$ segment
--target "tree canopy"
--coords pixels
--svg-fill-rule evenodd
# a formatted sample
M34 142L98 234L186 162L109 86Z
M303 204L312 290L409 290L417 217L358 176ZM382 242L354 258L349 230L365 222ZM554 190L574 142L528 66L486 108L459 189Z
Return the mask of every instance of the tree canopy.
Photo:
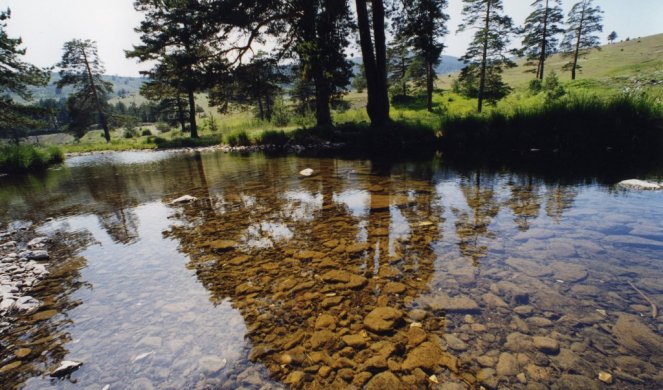
M535 67L536 79L543 80L544 76L545 61L548 57L556 52L559 44L558 36L565 31L562 27L563 17L563 12L561 6L561 0L535 0L532 4L535 8L533 12L526 18L523 28L523 32L522 51L525 56L527 61L525 65Z
M96 41L75 39L64 43L62 60L56 65L60 70L61 79L57 83L57 87L72 86L76 92L69 99L69 104L73 120L70 128L78 135L88 126L94 122L92 113L95 109L101 125L107 142L110 142L110 133L104 109L109 95L112 91L112 84L102 79L105 69L103 64L99 57Z
M503 14L503 0L463 0L463 22L457 31L464 31L472 28L476 30L474 37L462 59L468 66L461 72L460 79L461 84L478 81L479 85L476 89L478 101L478 112L482 111L483 100L487 99L491 103L509 94L510 89L502 80L501 74L504 67L512 67L516 65L509 56L510 35L513 31L513 23L511 18Z
M566 57L571 57L571 60L564 66L564 70L570 70L572 75L572 80L576 80L576 73L581 67L578 63L579 59L587 55L592 48L599 48L600 42L600 38L594 33L602 32L603 28L602 23L602 14L603 12L599 6L594 6L592 0L582 0L574 5L568 14L566 34L560 46Z
M0 137L12 138L17 144L24 134L26 129L38 126L40 122L33 119L35 115L43 113L41 109L16 102L11 95L15 96L25 101L33 99L29 86L45 86L50 78L49 72L25 62L21 58L26 52L26 48L21 48L22 42L21 38L10 38L6 31L7 22L12 14L9 9L0 13Z

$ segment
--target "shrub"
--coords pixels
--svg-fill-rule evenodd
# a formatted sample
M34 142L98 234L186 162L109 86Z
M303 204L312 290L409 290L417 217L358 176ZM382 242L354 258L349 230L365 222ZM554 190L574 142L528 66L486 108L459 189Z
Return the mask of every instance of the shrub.
M0 146L0 171L5 172L24 172L40 170L44 169L51 165L60 163L64 161L64 153L58 148L53 146L46 148L37 147L30 145L23 145L15 146Z
M533 94L537 94L540 93L543 87L542 81L537 78L529 81L528 88L529 92Z
M159 132L164 133L171 131L171 127L170 125L166 123L161 122L156 124L156 128Z
M262 133L258 138L258 143L265 145L269 145L280 146L286 145L290 139L284 131L271 130L267 130Z
M282 127L287 126L290 122L290 113L287 108L282 99L277 99L274 105L272 115L271 121L274 125L278 127Z
M152 136L152 132L148 129L143 129L141 133L142 136Z
M243 131L233 134L227 136L226 141L229 145L234 146L246 146L251 145L251 142L249 138L247 133L244 131Z
M127 139L130 139L136 136L136 132L135 129L124 128L123 137Z

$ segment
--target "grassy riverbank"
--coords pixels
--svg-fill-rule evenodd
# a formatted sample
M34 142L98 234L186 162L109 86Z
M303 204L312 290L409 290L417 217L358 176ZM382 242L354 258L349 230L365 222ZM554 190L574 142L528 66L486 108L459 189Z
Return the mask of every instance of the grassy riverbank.
M90 131L78 141L65 134L40 137L39 144L59 146L67 153L196 147L224 144L235 146L262 145L307 145L326 142L343 143L350 149L366 151L442 147L449 152L482 154L487 150L501 152L537 149L565 154L593 154L599 151L631 152L658 147L663 119L663 88L660 53L663 46L663 34L603 46L601 51L595 50L583 61L583 70L578 80L570 80L568 72L561 71L565 60L558 55L550 56L546 69L557 74L562 94L551 99L546 90L534 90L529 86L533 76L522 67L507 70L503 78L513 89L511 94L493 106L485 106L484 113L476 114L476 100L465 97L453 91L453 84L458 74L442 75L436 81L432 112L427 111L424 96L413 92L411 96L391 104L392 123L381 129L371 129L366 111L366 94L351 91L343 97L344 102L333 111L334 127L317 129L313 113L297 114L288 103L277 124L256 119L252 111L234 109L221 115L201 93L195 101L202 108L198 118L200 139L190 139L189 134L162 124L144 123L129 132L122 128L111 130L111 143L106 143L99 130ZM136 95L121 99L126 105L144 98Z
M38 147L30 145L21 145L19 146L9 145L0 146L0 172L5 173L18 173L42 170L52 165L60 163L64 161L64 152L59 148L54 146L44 147Z
M589 155L605 152L612 152L621 154L642 153L654 153L661 150L663 143L663 106L654 99L641 96L634 97L623 95L605 99L583 96L574 96L547 104L536 106L517 107L509 112L496 111L483 115L453 115L445 118L442 126L444 134L444 149L456 153L479 152L538 151L558 153L562 155Z

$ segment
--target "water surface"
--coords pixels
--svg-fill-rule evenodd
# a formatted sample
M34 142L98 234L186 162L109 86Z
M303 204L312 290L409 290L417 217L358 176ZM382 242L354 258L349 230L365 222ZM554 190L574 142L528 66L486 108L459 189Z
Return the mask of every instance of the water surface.
M20 179L0 178L0 218L4 224L31 222L42 233L56 237L51 275L35 292L49 315L23 318L10 334L2 336L0 367L21 360L21 365L0 375L9 388L173 388L258 388L439 387L454 382L461 388L482 385L489 388L655 388L663 385L662 316L652 317L652 304L663 306L663 193L624 191L591 176L572 179L501 170L453 169L438 159L388 165L357 160L151 152L85 156L69 159L66 166L42 176ZM45 374L62 360L79 360L85 364L66 380L52 380ZM187 205L170 205L170 201L187 193L199 199ZM317 174L303 179L297 173L310 166ZM611 385L598 380L600 371L612 375ZM14 356L21 347L32 350L26 358Z

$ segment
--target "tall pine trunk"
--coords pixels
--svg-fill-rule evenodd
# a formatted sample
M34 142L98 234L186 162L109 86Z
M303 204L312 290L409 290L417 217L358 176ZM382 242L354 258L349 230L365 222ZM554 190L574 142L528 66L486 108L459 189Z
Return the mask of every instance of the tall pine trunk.
M89 83L92 90L95 103L98 112L99 118L100 123L103 129L105 138L107 143L110 142L110 134L109 129L103 109L101 103L91 70L87 55L84 47L82 51L87 72L88 78Z
M197 129L196 118L196 113L195 100L194 91L192 88L188 88L187 90L189 105L189 120L190 126L191 138L199 138Z
M540 53L539 64L537 76L540 80L544 80L544 71L546 56L547 38L547 29L549 9L548 6L549 5L548 0L546 0L544 13L543 28L542 40Z
M580 23L577 32L577 37L573 63L572 68L572 80L576 80L576 72L579 55L580 46L583 29L584 22L585 18L585 8L583 8L581 15Z
M429 112L433 112L433 100L434 78L433 63L427 61L426 67L427 67L426 71L427 81L427 108Z
M179 92L178 92L176 100L177 104L178 116L178 120L180 124L182 133L186 132L186 122L184 112L183 102Z
M368 96L367 111L370 118L372 127L379 127L385 124L389 121L389 103L386 72L386 43L384 27L384 5L382 0L372 0L373 34L375 38L374 44L371 35L371 31L366 0L356 0L358 25L360 36L360 43L367 82L367 92Z
M483 44L483 49L481 65L480 74L480 84L478 94L478 113L482 113L482 108L484 96L486 72L487 64L487 54L489 34L490 20L490 15L492 0L487 1L487 7L486 11Z

